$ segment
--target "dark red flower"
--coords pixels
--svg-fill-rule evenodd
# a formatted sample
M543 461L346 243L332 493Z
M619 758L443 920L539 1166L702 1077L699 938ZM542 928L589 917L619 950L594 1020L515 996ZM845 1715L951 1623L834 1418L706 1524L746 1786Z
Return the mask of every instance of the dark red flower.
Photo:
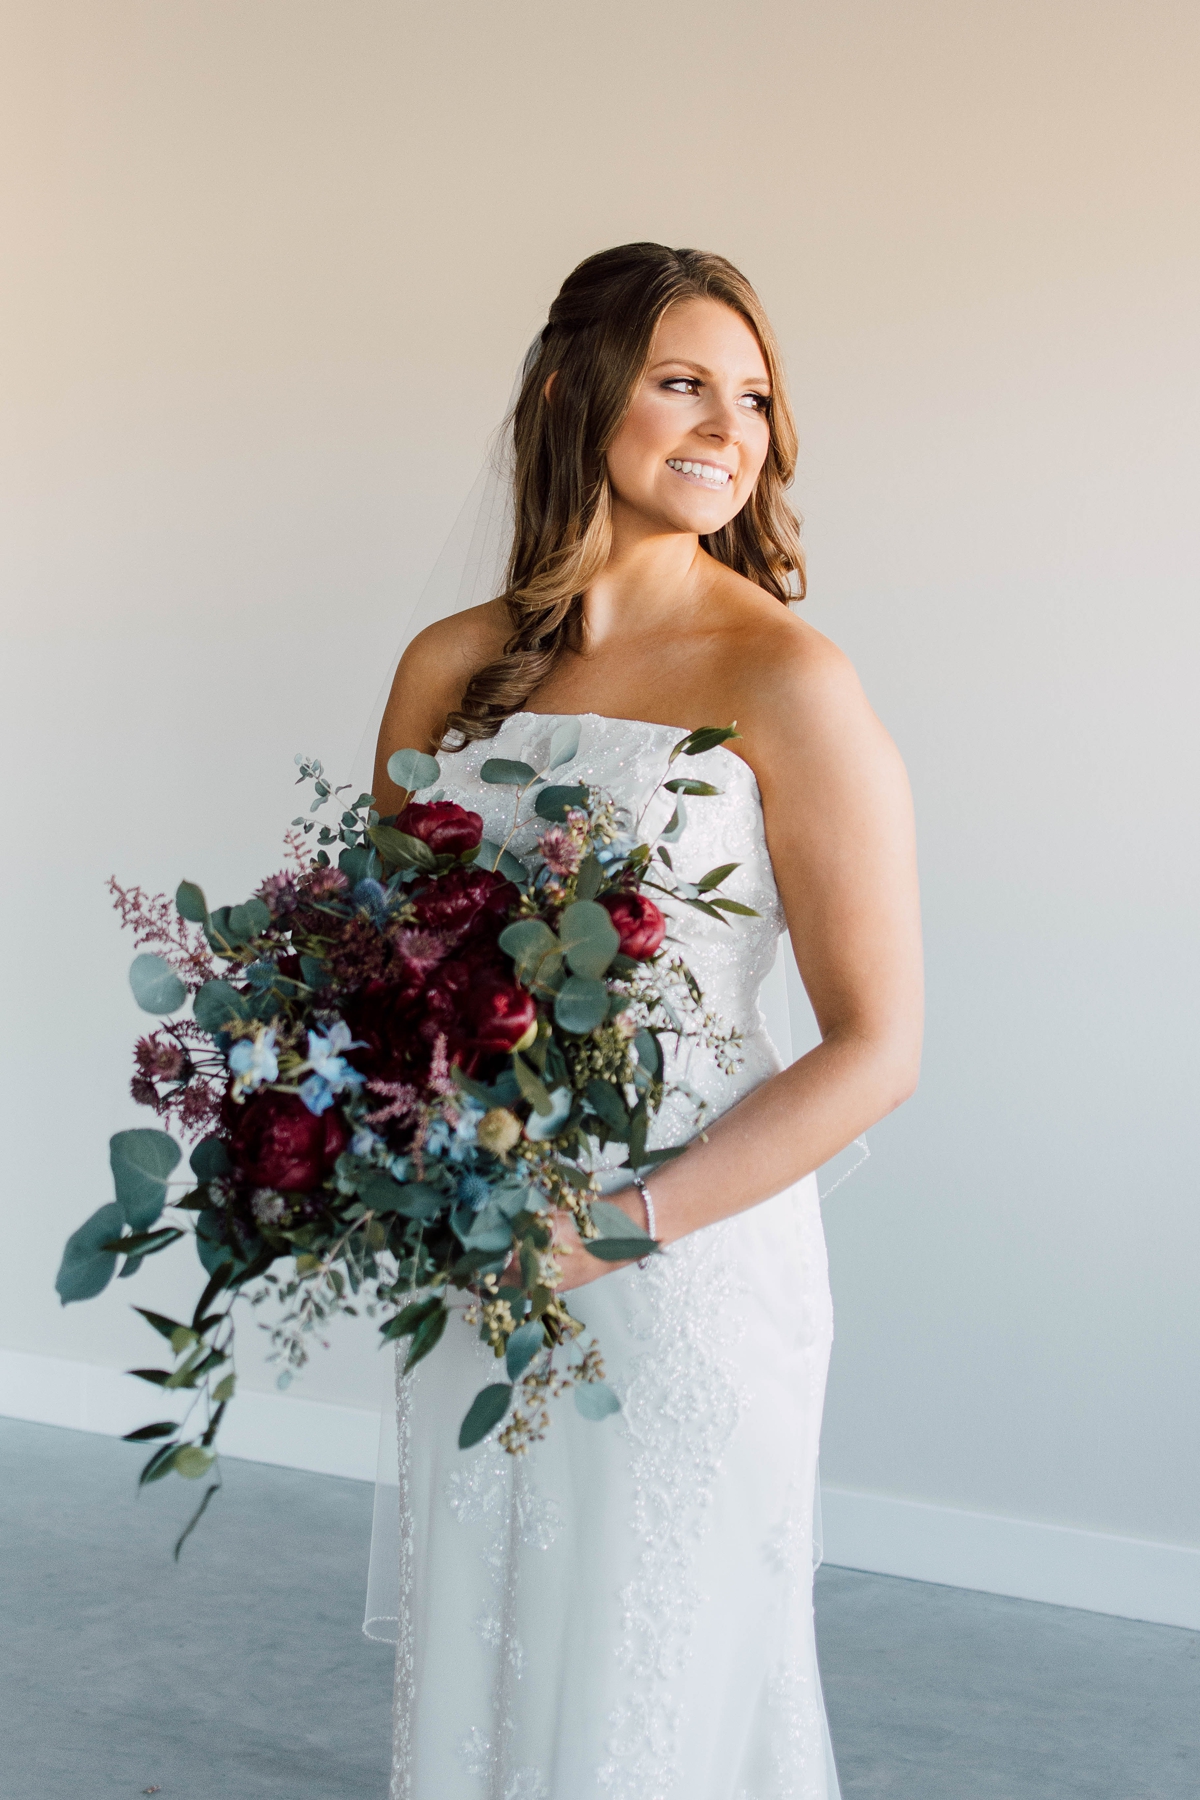
M472 1046L487 1054L511 1052L536 1020L536 1005L532 995L498 971L484 969L471 984L468 997L466 1026Z
M452 869L440 878L425 885L414 897L414 908L419 924L427 930L447 931L460 940L491 924L497 933L517 899L516 887L498 872L468 866Z
M608 911L619 936L620 954L635 960L643 960L652 956L662 943L666 929L666 920L657 906L642 894L631 891L617 891L601 896L600 902Z
M233 1128L229 1147L231 1158L241 1177L252 1186L289 1192L313 1189L320 1185L349 1141L349 1133L335 1107L316 1117L297 1096L266 1091L238 1107L229 1106L228 1115Z
M409 802L395 820L395 829L422 841L436 854L458 855L479 845L483 834L483 821L479 815L446 800L427 803Z

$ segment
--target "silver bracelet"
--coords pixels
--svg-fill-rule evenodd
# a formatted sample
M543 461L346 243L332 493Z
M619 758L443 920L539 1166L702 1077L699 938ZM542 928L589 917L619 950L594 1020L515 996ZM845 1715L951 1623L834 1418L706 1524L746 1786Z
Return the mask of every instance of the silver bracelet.
M646 1226L648 1234L651 1238L656 1238L656 1225L654 1204L648 1187L642 1178L636 1174L631 1178L643 1202L646 1214ZM647 1268L650 1258L646 1256L638 1259L637 1266L642 1269Z

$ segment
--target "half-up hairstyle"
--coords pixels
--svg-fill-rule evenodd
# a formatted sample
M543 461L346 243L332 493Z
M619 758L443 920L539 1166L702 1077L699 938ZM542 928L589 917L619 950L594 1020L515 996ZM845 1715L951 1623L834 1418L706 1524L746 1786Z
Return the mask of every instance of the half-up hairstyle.
M605 458L646 368L657 326L669 306L700 296L722 302L741 316L759 341L770 379L770 442L766 461L747 504L721 531L699 539L707 553L786 603L805 594L804 565L797 518L784 497L795 468L797 436L783 378L780 350L760 301L745 277L728 260L711 253L636 242L591 255L568 276L551 307L547 324L530 356L512 418L514 533L503 599L514 627L501 656L478 671L468 683L459 708L448 715L445 731L461 734L462 743L493 736L506 717L519 710L548 676L563 652L582 648L584 592L606 565L610 552L612 498Z

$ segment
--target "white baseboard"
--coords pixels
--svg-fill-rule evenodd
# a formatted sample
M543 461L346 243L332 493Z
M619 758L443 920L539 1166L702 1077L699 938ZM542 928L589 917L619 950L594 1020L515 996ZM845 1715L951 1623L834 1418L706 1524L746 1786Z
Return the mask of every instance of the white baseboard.
M1186 1628L1200 1631L1200 1550L822 1486L824 1556L829 1564Z
M1200 1630L1200 1550L825 1487L822 1491L825 1560L833 1565ZM247 1460L362 1480L375 1479L379 1420L376 1412L243 1388L222 1430L222 1453ZM118 1436L147 1421L148 1388L139 1381L114 1369L0 1348L0 1415Z
M314 1401L295 1395L242 1388L221 1429L221 1453L245 1460L370 1481L375 1479L380 1418L376 1411ZM120 1437L156 1416L150 1387L119 1370L0 1348L0 1415Z

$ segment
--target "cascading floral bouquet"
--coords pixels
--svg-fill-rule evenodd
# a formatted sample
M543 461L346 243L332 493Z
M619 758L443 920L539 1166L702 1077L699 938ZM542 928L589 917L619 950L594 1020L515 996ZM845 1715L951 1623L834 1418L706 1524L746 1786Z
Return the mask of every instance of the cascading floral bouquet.
M518 1453L548 1428L548 1400L572 1387L579 1412L597 1420L618 1409L600 1355L558 1291L552 1215L565 1208L591 1253L611 1262L656 1254L656 1243L599 1192L598 1167L610 1145L625 1146L629 1172L651 1168L683 1147L648 1150L647 1127L667 1096L687 1089L666 1077L662 1038L700 1037L732 1069L739 1039L704 1010L699 985L666 938L667 921L647 888L718 919L752 910L720 892L735 863L687 883L674 871L669 847L684 826L684 796L717 793L708 783L663 773L677 810L653 843L609 794L547 779L577 752L578 721L557 729L543 770L501 758L483 763L482 780L514 789L513 828L504 844L484 841L481 816L440 797L437 759L409 749L392 756L388 775L410 798L396 818L381 819L369 794L345 804L316 760L296 759L316 798L287 836L292 867L268 878L246 904L210 910L199 886L184 880L172 900L109 884L139 948L129 976L137 1003L165 1022L136 1045L133 1095L195 1142L188 1181L175 1178L183 1151L167 1130L127 1129L110 1139L115 1195L69 1238L56 1284L64 1304L98 1292L190 1232L208 1279L189 1323L136 1308L170 1346L173 1366L131 1372L189 1404L183 1417L150 1423L128 1437L157 1444L139 1480L208 1474L221 1420L234 1394L234 1302L278 1299L284 1312L269 1329L281 1386L306 1362L311 1338L338 1312L379 1317L382 1340L408 1339L405 1373L436 1348L454 1303L504 1363L506 1379L483 1387L460 1425L464 1449L503 1422L502 1445ZM735 727L694 730L673 747L669 765L736 737ZM540 836L526 864L508 850L528 798ZM336 829L322 824L314 856L305 842L329 800L343 808ZM219 1476L207 1490L175 1553L219 1486Z

